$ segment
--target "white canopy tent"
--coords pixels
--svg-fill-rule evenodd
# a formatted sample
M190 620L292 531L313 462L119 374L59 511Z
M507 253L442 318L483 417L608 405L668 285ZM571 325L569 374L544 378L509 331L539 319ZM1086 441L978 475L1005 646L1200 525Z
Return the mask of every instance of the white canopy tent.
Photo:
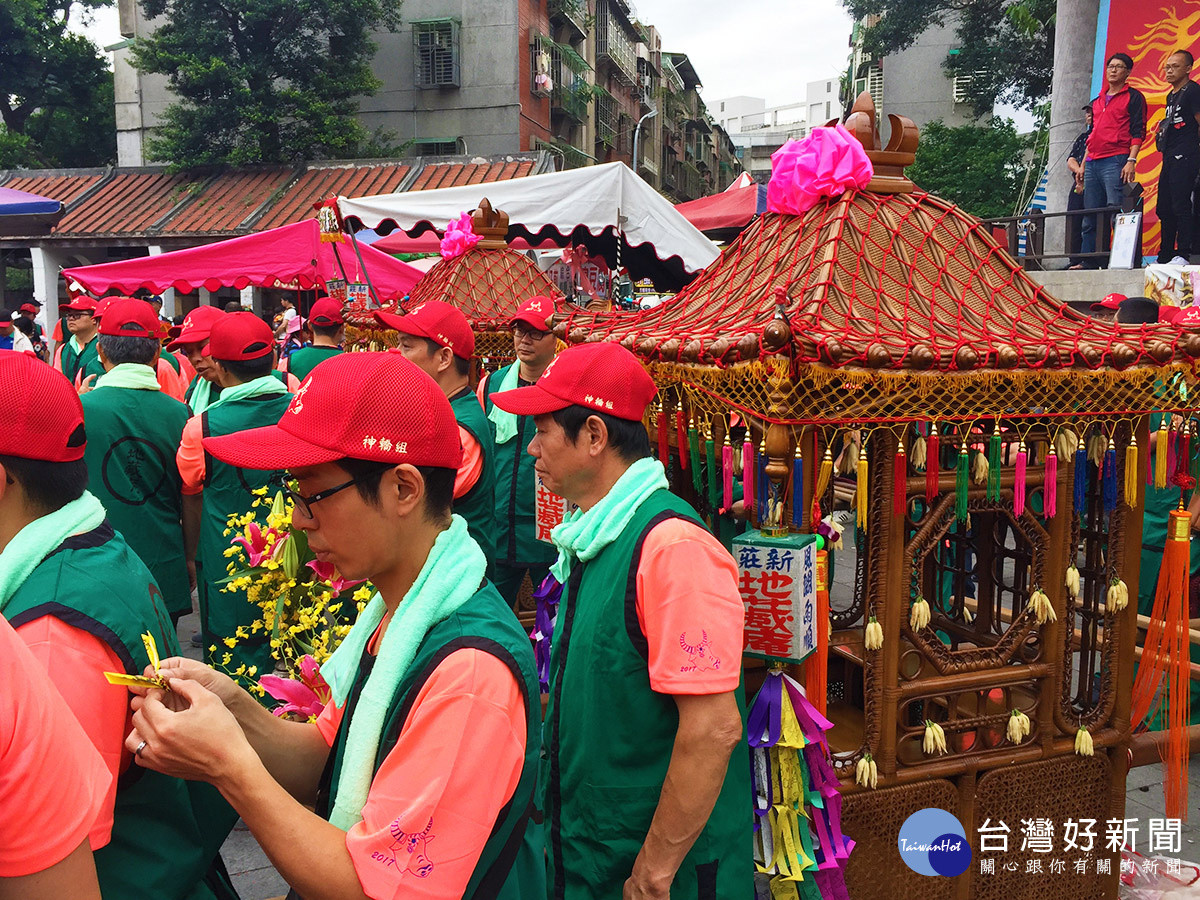
M509 240L522 236L532 244L548 241L560 246L583 245L593 254L603 254L611 267L627 266L633 279L650 277L660 289L677 290L718 257L718 247L691 224L668 201L621 162L490 183L356 198L338 198L339 215L352 228L371 228L384 235L397 228L414 237L429 230L442 231L450 221L476 208L485 196L493 207L509 216Z

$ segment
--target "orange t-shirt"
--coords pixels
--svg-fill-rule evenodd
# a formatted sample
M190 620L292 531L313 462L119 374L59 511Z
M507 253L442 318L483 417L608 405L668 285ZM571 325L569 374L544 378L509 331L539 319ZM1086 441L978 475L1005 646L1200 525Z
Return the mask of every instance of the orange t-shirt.
M200 414L192 416L186 423L182 435L176 461L182 480L181 492L185 495L202 494L206 472L205 458L202 442L203 437L202 418Z
M102 808L111 809L112 775L46 674L7 621L0 617L0 754L0 877L19 877L44 870L66 858L85 839Z
M98 850L110 841L118 776L131 764L132 756L124 747L124 738L132 730L129 694L125 689L109 684L103 676L104 671L124 671L124 665L111 647L90 633L47 615L21 625L16 632L29 648L35 659L42 665L100 755L111 777L104 804L89 834L91 849Z
M168 362L160 357L156 363L156 373L161 391L172 398L183 402L187 384L181 384L180 376Z
M638 620L649 646L649 672L651 688L660 693L691 695L718 694L738 689L743 641L744 608L738 588L736 563L717 539L701 526L683 519L667 519L656 526L646 535L636 578Z
M462 497L474 487L482 473L483 459L482 449L479 443L466 428L458 426L463 453L462 461L457 471L453 495L455 499Z
M512 796L521 775L526 743L526 717L519 685L508 667L495 656L475 648L455 650L437 666L420 691L402 727L397 742L373 778L361 821L347 832L346 844L364 892L374 900L389 898L461 898L499 812ZM332 746L344 711L330 702L316 721L325 740Z

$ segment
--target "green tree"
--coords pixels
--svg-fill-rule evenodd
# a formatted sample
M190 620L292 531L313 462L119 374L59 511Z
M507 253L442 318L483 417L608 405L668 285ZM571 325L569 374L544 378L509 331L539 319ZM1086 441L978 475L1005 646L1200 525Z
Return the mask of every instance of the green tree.
M380 85L369 67L375 48L368 33L379 28L395 29L399 23L400 0L141 0L145 15L163 22L153 34L133 45L133 63L143 71L165 74L178 100L164 111L162 126L149 143L150 155L179 167L218 164L271 163L317 158L353 158L382 150L356 119L358 97L373 95Z
M956 35L960 45L942 63L950 76L969 76L966 92L977 116L989 113L998 101L1032 111L1049 97L1053 67L1056 0L842 0L854 19L865 21L864 47L878 58L907 48L929 27L957 21Z
M73 6L86 17L94 9L109 5L111 0L2 0L0 8L0 166L97 166L112 162L116 154L112 74L98 48L84 36L69 31L68 24Z
M953 202L979 218L1011 216L1024 199L1021 195L1025 175L1028 140L1018 135L1012 121L993 118L987 127L972 125L949 127L939 121L930 122L922 130L915 164L906 169L906 175L922 189Z

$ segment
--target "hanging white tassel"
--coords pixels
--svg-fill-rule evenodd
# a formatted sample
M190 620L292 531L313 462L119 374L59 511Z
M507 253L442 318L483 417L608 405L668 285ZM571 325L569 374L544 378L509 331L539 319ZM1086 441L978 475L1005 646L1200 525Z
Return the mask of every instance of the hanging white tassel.
M1106 603L1107 609L1115 613L1119 613L1127 607L1129 602L1129 593L1128 588L1122 579L1114 578L1111 582L1106 594Z
M1092 736L1086 729L1081 726L1078 730L1075 737L1074 748L1075 752L1079 755L1091 758L1094 754L1094 748Z
M938 724L930 720L926 720L923 742L923 749L926 755L943 755L947 753L947 744L943 728Z
M856 765L856 782L861 786L873 789L877 787L878 779L877 765L870 753L864 753Z
M985 454L981 452L976 452L972 470L972 476L974 483L979 484L986 485L988 478L990 466Z
M910 609L910 630L917 632L926 627L931 622L931 612L929 604L922 596L918 596L912 603Z
M1068 594L1071 599L1077 599L1079 595L1081 587L1081 580L1078 568L1073 564L1067 568L1065 578L1065 584Z
M864 639L864 648L869 651L877 650L882 648L884 640L882 626L873 615L872 615L866 625Z
M1056 616L1049 598L1040 588L1035 586L1027 606L1035 615L1039 625L1056 621Z
M1059 431L1055 441L1055 447L1057 455L1061 461L1073 457L1078 447L1078 438L1075 432L1068 428L1064 428Z
M918 470L926 468L927 458L927 448L926 439L922 436L917 436L913 442L908 455L913 468Z
M1007 728L1007 736L1010 741L1015 744L1021 743L1024 738L1030 734L1031 730L1031 724L1027 715L1023 712L1017 709L1013 709L1009 718Z

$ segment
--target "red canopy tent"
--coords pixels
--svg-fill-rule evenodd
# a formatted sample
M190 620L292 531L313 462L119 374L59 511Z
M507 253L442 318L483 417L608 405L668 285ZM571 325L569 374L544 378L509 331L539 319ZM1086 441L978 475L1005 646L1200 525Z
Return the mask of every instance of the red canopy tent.
M170 287L187 294L202 286L210 291L229 286L241 289L251 285L270 288L310 290L324 287L326 282L342 278L350 282L366 280L354 249L349 243L322 243L316 218L306 221L198 247L153 256L63 270L63 275L72 294L78 290L74 285L98 297L114 289L128 295L139 289L160 292ZM357 246L370 281L382 302L403 299L424 273L367 244Z
M750 181L740 185L736 182L723 192L678 204L674 207L694 226L713 241L727 241L733 239L766 209L766 186Z

